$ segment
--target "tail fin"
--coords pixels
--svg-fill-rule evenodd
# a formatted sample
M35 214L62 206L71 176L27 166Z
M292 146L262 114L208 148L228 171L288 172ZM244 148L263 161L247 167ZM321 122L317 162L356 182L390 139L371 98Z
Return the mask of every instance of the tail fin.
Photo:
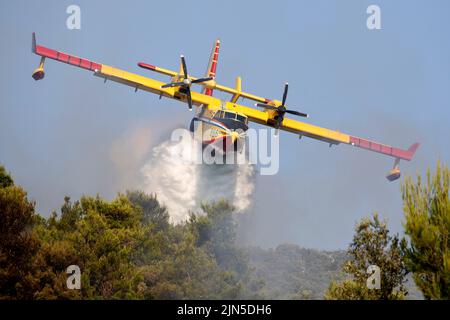
M214 43L211 54L205 77L215 77L216 73L217 63L219 54L220 44L220 39L217 39ZM205 96L206 95L212 96L213 92L214 91L210 88L205 87L204 92Z

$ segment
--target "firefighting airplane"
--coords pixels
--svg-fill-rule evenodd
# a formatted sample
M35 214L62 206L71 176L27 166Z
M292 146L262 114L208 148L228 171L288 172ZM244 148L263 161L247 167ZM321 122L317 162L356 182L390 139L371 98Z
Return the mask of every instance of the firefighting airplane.
M285 117L286 114L302 117L309 117L306 113L288 109L286 103L289 84L285 84L282 100L268 99L242 91L241 78L237 76L235 87L231 88L218 84L215 80L220 44L220 40L215 41L206 74L202 79L189 75L184 56L181 56L180 70L177 72L142 62L138 63L138 67L172 77L171 81L167 83L81 58L61 52L36 44L35 32L32 36L32 52L42 57L39 66L31 76L36 80L44 79L44 61L48 58L62 62L91 71L105 81L110 80L138 89L156 94L160 97L166 97L186 102L190 111L194 105L198 110L192 120L190 128L193 132L199 128L203 131L200 135L203 145L211 145L225 152L236 149L242 146L249 121L275 128L276 135L280 129L299 135L300 138L304 136L326 142L331 146L342 143L383 154L395 158L394 165L386 177L390 181L396 180L400 177L399 160L411 160L420 144L415 143L406 150L400 149L383 144ZM213 90L217 90L231 94L231 101L223 101L213 96ZM261 110L236 103L240 97L254 101ZM193 83L203 86L201 93L191 90Z

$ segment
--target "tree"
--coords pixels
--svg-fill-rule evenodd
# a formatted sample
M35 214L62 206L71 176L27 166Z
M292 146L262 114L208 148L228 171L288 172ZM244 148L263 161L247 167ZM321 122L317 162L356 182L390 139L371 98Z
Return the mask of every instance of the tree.
M146 238L141 223L141 212L132 205L126 196L118 194L117 198L109 202L98 197L83 197L73 204L67 196L59 217L55 214L44 223L37 227L37 232L42 240L43 244L36 259L41 271L42 286L34 295L39 299L65 299L69 298L88 299L132 299L139 298L139 284L142 280L142 275L137 272L134 258L139 247ZM67 277L66 268L72 264L80 266L81 272L81 290L68 290L65 285Z
M145 224L154 223L158 230L167 230L169 225L169 214L166 207L162 206L157 199L156 195L149 195L141 191L127 191L126 194L127 197L132 204L141 208L142 212L142 222Z
M0 188L5 188L13 185L14 183L13 179L11 177L6 171L4 167L0 165Z
M404 224L405 232L409 239L409 244L406 256L407 264L413 273L413 279L426 299L450 299L450 251L449 247L450 237L450 200L449 196L450 172L448 166L443 167L438 161L436 170L433 175L428 168L425 181L417 174L417 181L413 182L411 177L406 178L402 186L405 220Z
M351 278L341 283L332 282L325 296L326 299L402 299L407 293L404 287L405 279L408 272L404 263L404 250L406 247L406 242L403 238L401 241L397 235L391 236L386 223L379 220L378 214L375 213L372 219L367 218L363 219L357 225L355 229L356 233L348 250L350 260L345 263L343 267L343 272ZM369 289L367 286L367 280L370 275L367 270L372 264L380 268L381 289Z
M196 246L196 241L195 236L188 231L184 226L176 226L172 231L171 239L165 244L159 244L166 253L155 259L149 260L141 266L141 271L144 277L145 286L144 297L147 299L236 299L241 289L235 278L233 273L220 268L215 260L204 250Z
M203 214L191 217L190 221L175 225L170 223L167 209L159 204L156 196L137 191L120 194L111 201L96 197L85 196L73 203L70 198L66 197L59 213L54 212L46 219L34 213L34 203L29 201L25 191L16 185L4 168L0 166L0 299L225 299L254 298L260 287L260 282L251 281L247 260L242 250L236 246L236 227L233 215L234 208L226 201L203 204ZM81 290L71 290L66 287L67 269L71 265L77 265L81 271Z
M232 258L239 258L238 251L234 246L235 234L231 205L225 203L206 205L211 214L199 218L199 224L193 221L176 225L170 224L167 210L159 204L155 196L139 192L129 192L125 195L120 194L111 202L98 197L83 196L79 201L72 202L69 197L65 198L59 214L55 212L47 219L41 218L34 213L34 203L28 201L24 189L11 185L12 181L3 169L0 178L5 182L0 189L0 298L9 299L210 299L237 299L242 292L242 285L237 276L235 260L230 266L217 258L226 254L225 250L230 250ZM81 271L81 290L69 290L66 286L67 275L66 270L69 265L78 265ZM202 244L196 231L202 229L203 218L208 227Z
M261 299L263 294L261 290L263 284L260 279L252 277L248 256L236 243L236 223L233 215L235 208L225 199L202 204L201 208L204 214L196 215L191 215L188 225L190 229L196 237L198 246L212 258L219 267L226 275L226 285L230 288L223 292L228 292L223 298L230 298Z
M234 208L228 201L222 199L218 201L209 203L203 203L201 207L203 214L197 215L191 215L190 220L190 228L197 238L197 245L203 248L215 259L220 267L226 270L230 270L241 276L246 276L248 273L247 259L243 251L236 246L236 223L233 216Z
M21 188L14 185L10 176L0 166L0 299L29 299L33 298L33 287L35 284L33 274L33 258L39 246L39 242L36 238L33 232L33 227L37 218L34 209L34 203L28 200L26 192Z

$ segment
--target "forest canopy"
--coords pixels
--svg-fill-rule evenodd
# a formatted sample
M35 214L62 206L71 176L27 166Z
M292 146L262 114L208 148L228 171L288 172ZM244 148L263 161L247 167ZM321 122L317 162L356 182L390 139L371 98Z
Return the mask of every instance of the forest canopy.
M110 201L97 196L84 196L75 201L66 196L60 210L45 218L35 211L35 204L4 168L0 165L0 299L323 299L400 299L421 296L412 284L408 284L407 277L412 277L426 299L448 299L450 254L448 249L450 224L449 169L439 164L435 173L428 172L425 184L419 175L416 182L409 177L403 185L406 238L390 234L386 223L375 215L373 219L365 218L356 224L354 239L347 251L328 252L301 248L296 245L283 244L274 249L263 249L256 247L243 247L237 244L236 235L237 220L231 203L224 199L202 204L200 212L191 213L187 222L172 224L167 208L159 203L156 195L137 191L120 193ZM388 271L381 276L383 289L374 293L366 288L367 266L371 264L376 264ZM67 289L68 266L78 266L81 272L81 287L77 290Z

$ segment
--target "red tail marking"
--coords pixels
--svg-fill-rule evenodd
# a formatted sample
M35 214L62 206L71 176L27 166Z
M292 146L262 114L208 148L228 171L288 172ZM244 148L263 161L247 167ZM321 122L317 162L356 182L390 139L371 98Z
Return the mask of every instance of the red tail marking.
M216 75L217 64L218 60L220 45L220 40L216 40L215 44L212 51L206 74L206 77L215 77ZM209 88L206 88L204 92L205 96L206 95L212 96L213 92L213 90Z

